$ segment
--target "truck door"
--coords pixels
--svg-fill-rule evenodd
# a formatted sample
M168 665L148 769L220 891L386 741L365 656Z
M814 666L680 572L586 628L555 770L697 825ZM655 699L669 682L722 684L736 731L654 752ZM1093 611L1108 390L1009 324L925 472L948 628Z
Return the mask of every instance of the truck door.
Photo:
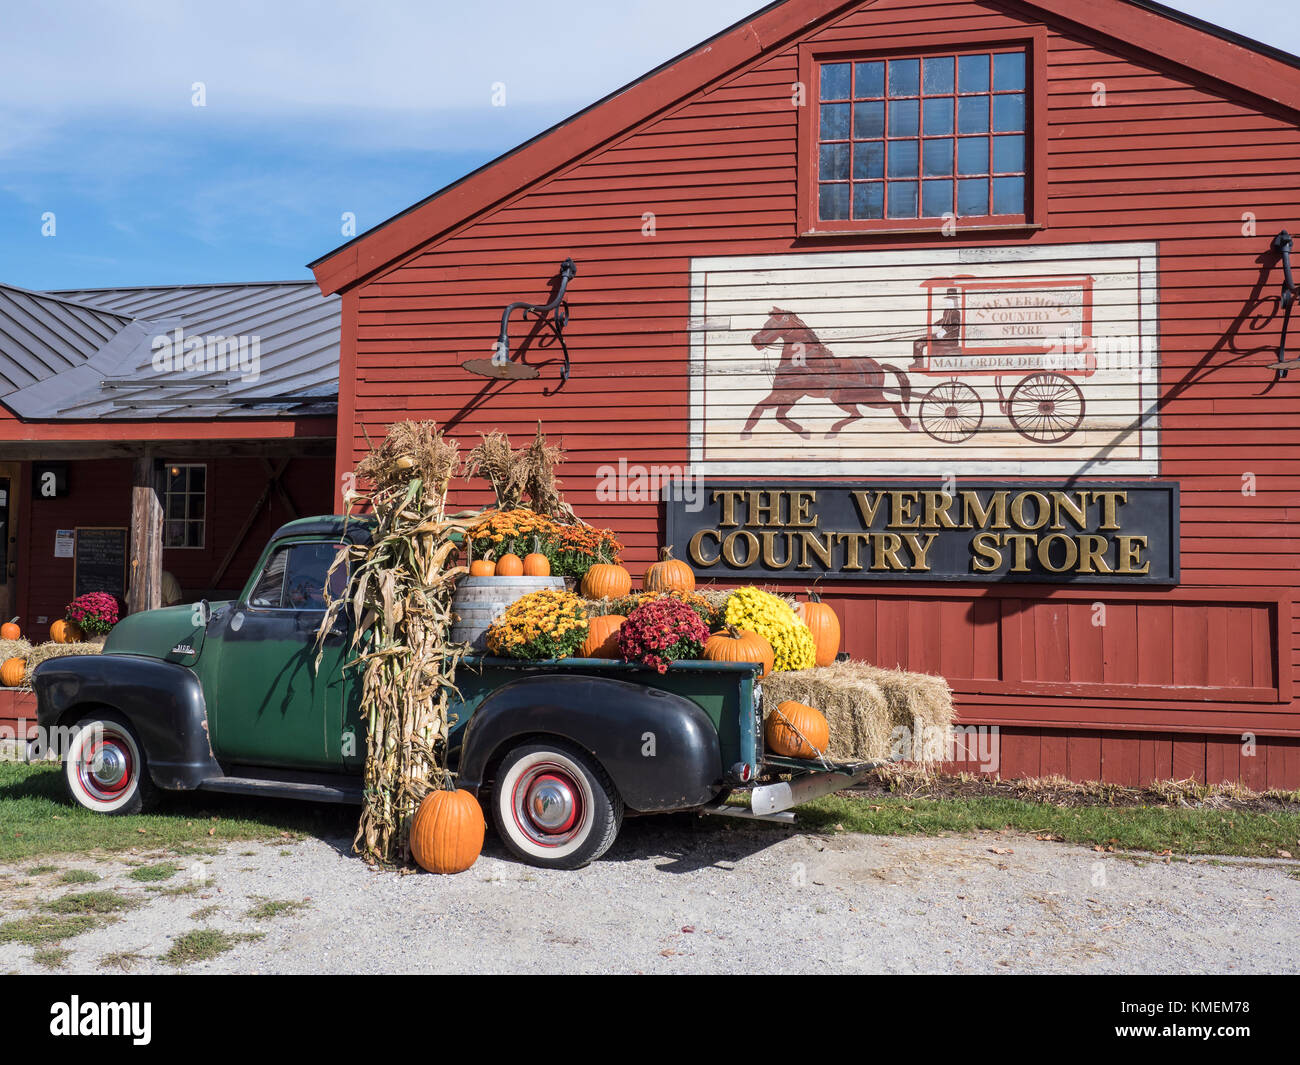
M316 635L325 613L325 583L339 545L326 540L278 543L264 558L260 569L239 601L217 622L204 651L218 650L209 718L215 753L224 762L338 771L343 765L340 734L345 694L346 629L341 617L326 640L319 670L315 669ZM347 578L341 568L332 577L334 595L341 593Z

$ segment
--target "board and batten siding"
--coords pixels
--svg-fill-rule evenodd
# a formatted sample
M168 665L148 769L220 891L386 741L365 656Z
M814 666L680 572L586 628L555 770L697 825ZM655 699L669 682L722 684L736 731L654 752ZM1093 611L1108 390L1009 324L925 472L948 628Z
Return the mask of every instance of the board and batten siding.
M1049 256L1059 247L1110 244L1155 248L1158 476L1181 484L1181 582L1176 588L948 587L839 582L826 593L845 619L846 650L879 664L939 672L950 679L964 723L1002 725L1002 769L1129 781L1153 773L1300 785L1300 716L1292 694L1300 647L1294 590L1300 553L1299 379L1272 384L1280 272L1264 255L1274 233L1299 224L1293 176L1300 167L1298 116L1071 24L1018 17L979 3L881 1L827 20L801 41L911 50L923 35L1045 30L1045 143L1037 145L1034 180L1045 182L1046 216L1034 231L804 238L797 227L797 111L791 104L801 40L791 40L428 243L345 293L339 475L397 418L434 418L469 448L481 432L501 428L518 444L538 423L565 442L565 492L586 520L617 529L634 574L650 563L664 534L657 502L601 500L595 492L599 467L624 459L631 465L684 467L692 457L691 349L701 338L691 278L701 262L745 257L880 253L937 259L965 247ZM572 378L560 388L558 350L531 347L541 380L506 384L471 376L459 364L489 355L503 305L515 299L542 301L559 262L569 255L580 271L569 292ZM875 481L900 472L857 455L859 476ZM1244 731L1263 737L1257 758L1237 758ZM768 449L801 447L797 438L770 435ZM1091 623L1096 602L1108 605L1106 626ZM867 424L885 426L893 414L873 409ZM466 486L460 500L481 503L485 493ZM647 213L653 213L654 236L642 235Z

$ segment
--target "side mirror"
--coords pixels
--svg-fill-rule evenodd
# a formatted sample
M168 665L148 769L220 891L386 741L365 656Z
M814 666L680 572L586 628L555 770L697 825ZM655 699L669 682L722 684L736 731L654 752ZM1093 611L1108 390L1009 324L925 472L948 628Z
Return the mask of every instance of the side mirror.
M192 605L192 624L196 627L201 627L206 628L212 619L213 613L210 603L205 598L199 602Z

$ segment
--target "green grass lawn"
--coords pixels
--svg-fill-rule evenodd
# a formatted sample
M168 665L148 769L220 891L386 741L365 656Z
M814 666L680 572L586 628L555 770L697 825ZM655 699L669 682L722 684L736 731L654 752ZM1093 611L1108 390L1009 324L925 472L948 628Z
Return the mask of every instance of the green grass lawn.
M935 835L946 832L1011 829L1080 844L1159 853L1278 857L1279 850L1300 856L1300 812L1257 812L1234 809L1088 806L1065 807L1000 797L975 797L955 799L924 799L896 796L827 796L798 808L797 817L805 828L824 831L842 830L877 835Z
M120 817L101 816L72 805L66 798L58 766L0 762L0 863L41 856L92 851L120 851L133 848L164 849L185 853L211 850L215 846L235 841L299 838L304 835L349 835L355 828L355 809L283 800L247 801L233 797L178 793L164 795L157 809L150 814Z
M845 831L878 835L933 835L1008 828L1080 844L1159 853L1277 857L1280 850L1300 856L1300 813L1202 808L1061 806L1003 797L922 798L854 795L826 797L798 808L798 825L807 832ZM229 842L351 835L355 828L356 809L282 800L247 801L231 797L178 793L166 795L155 813L126 817L104 817L73 806L66 800L58 767L0 762L0 863L53 855L139 848L188 853L208 851ZM169 878L175 867L164 863L137 869L136 880Z

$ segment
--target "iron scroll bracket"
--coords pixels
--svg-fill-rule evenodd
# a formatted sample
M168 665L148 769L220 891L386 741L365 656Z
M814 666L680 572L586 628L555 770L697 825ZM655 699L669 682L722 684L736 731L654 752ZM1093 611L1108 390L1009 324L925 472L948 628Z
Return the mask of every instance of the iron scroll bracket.
M564 330L570 318L570 311L566 296L568 286L577 274L576 262L570 257L560 264L557 284L551 300L544 304L535 304L524 301L515 301L505 306L501 318L499 334L494 344L492 358L471 360L462 363L463 367L473 373L486 377L505 380L519 380L536 379L540 374L536 367L512 358L510 349L509 332L510 318L518 310L523 319L536 318L540 327L548 328L561 348L563 359L560 377L563 384L569 379L571 367L570 356L564 336Z
M1280 256L1284 275L1282 292L1280 298L1280 307L1284 314L1276 362L1271 365L1278 379L1285 379L1290 370L1300 366L1300 357L1287 360L1286 347L1291 317L1297 294L1297 289L1293 277L1291 259L1291 253L1293 249L1293 237L1285 228L1272 240L1271 249Z

